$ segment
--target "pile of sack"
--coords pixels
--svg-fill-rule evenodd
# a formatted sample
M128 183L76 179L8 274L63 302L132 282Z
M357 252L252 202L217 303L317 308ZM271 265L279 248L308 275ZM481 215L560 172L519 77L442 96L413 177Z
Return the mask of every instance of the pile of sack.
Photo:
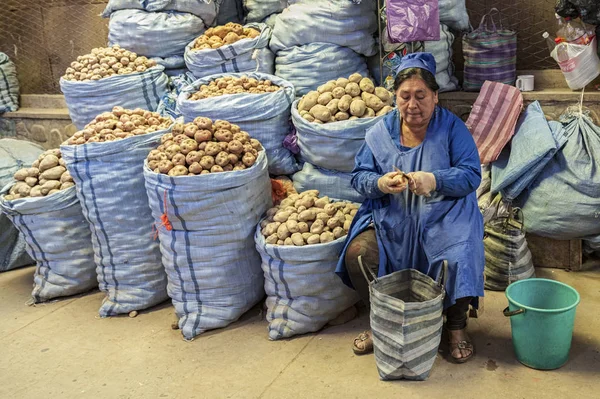
M17 110L19 106L19 83L15 66L14 64L5 53L0 52L0 75L3 77L0 80L0 114L7 112L13 112Z

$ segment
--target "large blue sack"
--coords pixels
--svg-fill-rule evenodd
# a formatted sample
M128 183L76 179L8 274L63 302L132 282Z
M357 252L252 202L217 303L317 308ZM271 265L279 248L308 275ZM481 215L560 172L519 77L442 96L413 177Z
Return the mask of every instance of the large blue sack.
M75 186L44 197L31 197L7 201L0 197L0 207L26 239L28 252L37 265L34 275L34 286L32 297L34 304L87 291L97 286L90 230L89 226L82 213Z
M185 50L184 56L187 67L195 77L201 78L220 73L257 72L269 74L273 74L274 70L274 56L268 47L269 40L271 36L271 29L265 24L250 23L244 26L259 30L262 33L257 37L253 39L242 39L232 44L226 45L216 49L193 50L194 40L189 43Z
M107 293L99 311L101 318L148 308L167 299L167 279L161 260L159 244L154 238L153 221L144 186L143 164L149 152L157 146L162 135L169 131L165 130L111 142L61 146L62 156L75 183L84 215L90 225L100 290Z
M270 44L271 50L276 53L282 50L288 50L296 46L301 46L317 42L324 42L352 49L356 53L368 56L376 54L377 50L374 35L378 27L375 1L362 1L359 5L347 0L298 0L289 2L290 6L277 16Z
M143 72L121 75L115 75L95 81L84 82L80 81L70 81L60 78L60 88L64 95L71 120L80 131L98 115L112 110L114 106L121 106L127 109L141 108L146 110L155 111L161 98L167 91L168 78L163 72L165 67L158 65Z
M367 64L364 57L358 54L351 49L328 43L314 43L279 51L275 59L275 75L280 77L292 83L295 87L297 96L305 95L311 90L315 90L319 86L331 80L335 80L341 77L347 77L354 73L358 73L364 76L369 76Z
M424 51L433 54L436 62L436 73L435 78L441 92L453 91L458 90L459 84L458 79L454 76L455 68L452 60L453 54L453 48L454 36L447 26L440 24L440 40L436 41L425 41L423 45Z
M163 260L169 279L168 291L179 319L179 326L185 339L190 340L207 330L224 327L235 321L264 297L260 258L254 247L254 230L262 215L271 205L271 185L267 170L266 155L261 151L254 166L245 170L204 175L173 177L153 172L146 166L144 170L147 194L157 226ZM173 228L168 230L162 222L164 214Z
M148 12L140 10L120 10L111 14L109 25L109 46L118 45L139 55L150 57L160 57L164 58L177 55L182 56L188 43L203 33L206 28L201 18L191 14L172 11L162 12Z
M28 141L5 138L0 140L0 189L5 186L9 185L13 180L13 176L16 171L32 164L44 150L41 146ZM20 267L33 264L33 261L26 251L26 245L24 237L16 228L5 214L0 213L0 272L11 270Z
M545 116L537 100L529 105L524 113L522 113L516 127L516 132L512 139L510 146L505 147L497 160L492 164L491 175L491 194L500 193L505 200L512 201L518 197L533 181L557 152L566 142L564 131L560 125L554 124L552 129Z
M259 140L266 151L270 173L276 175L288 175L298 171L298 166L296 160L289 150L283 147L283 141L290 130L290 107L295 98L294 89L291 83L272 75L257 73L250 73L246 74L220 74L197 80L185 89L178 97L178 107L186 122L191 122L194 118L201 116L213 119L221 119L239 125L242 130L248 132L252 138ZM259 80L271 80L273 84L284 88L272 93L256 94L239 94L218 96L196 101L188 100L189 96L202 86L219 77L228 76L240 77L244 75Z
M19 107L19 83L15 66L14 64L5 53L0 52L0 113L16 111Z
M465 0L439 0L439 19L441 23L447 25L455 31L465 31L469 30L469 17L467 12Z
M216 1L212 0L110 0L102 14L102 18L108 18L113 12L121 10L130 9L144 10L150 12L174 11L193 14L199 17L203 20L205 26L211 26L215 20L217 11Z
M287 4L287 0L244 0L244 7L248 13L246 18L247 22L262 22L266 18L272 14L281 12L286 8Z
M335 273L339 255L343 248L346 236L328 243L297 247L266 244L260 225L256 227L255 244L262 259L262 268L265 280L265 290L268 296L266 302L269 339L276 340L319 330L359 300L356 292L345 285Z
M345 172L351 172L355 165L355 157L364 142L366 131L380 121L384 116L334 122L323 124L312 123L302 118L298 112L299 99L292 104L292 120L297 132L298 145L301 151L300 155L303 160L321 168Z
M243 4L242 0L214 0L216 4L217 8L217 16L216 25L223 25L230 22L239 23L243 23L244 19L244 11Z
M306 161L300 171L294 174L292 177L294 189L299 193L304 191L318 189L321 196L328 196L332 198L360 203L364 202L364 197L355 190L351 185L352 174L343 172L329 170L316 167Z
M600 174L597 169L600 162L600 127L596 126L589 117L582 115L564 115L559 122L550 122L552 129L562 123L567 141L563 148L551 159L530 186L517 200L523 211L526 232L560 240L600 236L600 224L598 220L600 205Z

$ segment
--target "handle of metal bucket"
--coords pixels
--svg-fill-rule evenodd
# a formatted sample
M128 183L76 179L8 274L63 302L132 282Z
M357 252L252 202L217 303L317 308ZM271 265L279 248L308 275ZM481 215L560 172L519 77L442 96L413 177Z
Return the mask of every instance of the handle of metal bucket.
M447 282L448 270L448 260L443 260L441 268L438 277L436 281L440 287L445 288L446 282Z
M371 281L368 276L367 273L366 269L367 269L373 280L373 281L378 282L377 276L376 276L370 268L365 268L362 261L362 255L358 255L358 263L362 273L368 283L372 282Z
M503 311L504 316L509 317L515 316L516 315L521 314L525 312L525 309L519 309L512 311L509 310L509 307L506 307Z

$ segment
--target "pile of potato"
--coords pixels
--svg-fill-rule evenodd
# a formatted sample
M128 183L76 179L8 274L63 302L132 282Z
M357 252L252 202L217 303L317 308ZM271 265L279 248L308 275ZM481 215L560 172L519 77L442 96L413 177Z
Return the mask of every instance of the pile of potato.
M46 151L40 155L30 168L25 168L18 170L14 175L14 179L18 181L13 185L4 199L9 201L22 198L31 197L41 197L46 196L75 185L73 179L67 170L59 148Z
M106 112L99 115L82 130L75 133L66 143L70 145L78 145L93 142L104 142L113 141L166 129L173 123L170 119L162 117L158 113L145 110L138 108L134 110L125 109L119 106L115 106L111 112Z
M151 151L147 158L149 168L157 173L167 174L171 176L191 176L203 174L242 170L253 166L257 160L258 154L263 148L259 141L250 137L248 133L241 130L239 126L223 120L214 121L205 117L198 117L188 124L176 123L173 127L172 132L161 136L161 145L156 149Z
M91 53L79 57L67 68L63 79L73 81L83 81L98 80L115 75L121 75L145 71L149 68L156 66L156 62L143 56L139 56L135 53L124 49L117 45L106 48L96 48L92 49Z
M347 78L341 78L330 81L302 97L298 104L298 111L303 118L310 122L321 124L325 123L373 117L383 115L392 110L392 97L390 92L382 87L375 87L371 80L356 73Z
M246 28L239 24L231 22L221 26L210 28L204 32L204 34L197 38L194 43L193 48L195 50L215 49L227 45L232 44L240 40L249 38L252 39L257 37L260 35L259 31L253 28Z
M310 190L297 194L293 194L282 201L279 205L267 210L267 218L262 221L260 225L262 234L265 238L267 244L278 245L288 245L303 246L330 242L347 235L353 218L357 213L358 205L347 202L333 202L326 196L319 198L319 190Z
M256 94L272 93L277 91L281 88L274 84L269 80L258 80L244 75L240 77L227 76L215 79L207 85L202 85L198 91L190 96L189 99L195 101L218 96L245 93Z

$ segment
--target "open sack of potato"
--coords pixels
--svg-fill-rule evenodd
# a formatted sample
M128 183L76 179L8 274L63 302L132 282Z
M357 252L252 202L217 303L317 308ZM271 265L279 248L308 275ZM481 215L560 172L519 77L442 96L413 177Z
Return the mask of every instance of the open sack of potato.
M224 119L237 125L256 139L264 146L268 160L269 172L275 175L282 174L287 175L298 171L298 165L292 153L287 149L283 147L283 141L290 130L290 108L295 96L293 86L288 82L275 76L259 73L250 73L246 74L220 74L197 80L185 89L178 97L178 108L188 123L198 116L202 116L214 119Z
M362 203L366 199L352 187L351 183L352 173L342 172L320 168L306 162L300 171L296 172L292 177L293 185L297 192L301 192L309 190L318 190L320 195L327 196L341 200L345 200L358 203Z
M359 300L356 293L345 285L334 272L351 222L358 209L358 205L346 202L334 202L327 197L319 198L317 189L289 196L277 206L267 211L267 217L263 219L256 229L255 238L256 247L261 256L267 297L267 320L269 324L269 339L275 340L305 333L317 331Z
M34 286L32 297L34 303L43 302L54 298L72 295L84 292L93 288L97 285L91 237L89 226L83 215L81 206L76 194L74 184L58 149L44 151L30 167L18 170L14 175L15 180L3 189L4 195L0 195L0 207L25 238L28 252L37 265L34 275Z
M310 92L292 105L292 118L297 134L302 159L318 167L345 172L351 172L354 167L356 154L364 142L365 132L372 126L379 122L386 113L392 110L392 94L382 87L375 87L371 80L356 73L346 78L340 78L322 85L315 91Z
M237 125L221 120L212 121L208 118L197 118L192 123L174 125L172 132L163 136L161 145L149 153L144 172L146 189L158 233L163 262L169 278L168 292L179 318L179 326L185 339L189 340L208 330L227 326L256 304L264 295L260 258L254 247L253 231L261 216L271 205L271 184L268 173L265 152L259 142L252 138Z
M228 72L234 73L243 72L259 72L273 75L274 69L274 55L267 46L271 35L271 29L263 23L251 23L243 26L235 23L228 24L207 29L204 34L189 43L185 50L184 56L187 67L195 77L202 78L210 75Z
M163 72L165 68L154 61L117 46L106 48L94 48L90 54L79 56L67 69L64 76L60 80L60 88L64 95L71 119L77 128L81 129L98 115L111 110L115 106L120 106L131 109L141 108L153 111L157 107L160 100L167 91L168 78Z
M97 275L100 289L106 294L98 314L104 317L145 309L167 299L166 289L167 281L160 255L159 245L153 236L153 221L144 187L143 163L149 151L159 143L161 136L170 130L172 122L152 112L139 109L131 110L115 107L112 111L100 114L81 131L77 132L60 148L77 189L77 195L81 202L84 215L91 227Z

